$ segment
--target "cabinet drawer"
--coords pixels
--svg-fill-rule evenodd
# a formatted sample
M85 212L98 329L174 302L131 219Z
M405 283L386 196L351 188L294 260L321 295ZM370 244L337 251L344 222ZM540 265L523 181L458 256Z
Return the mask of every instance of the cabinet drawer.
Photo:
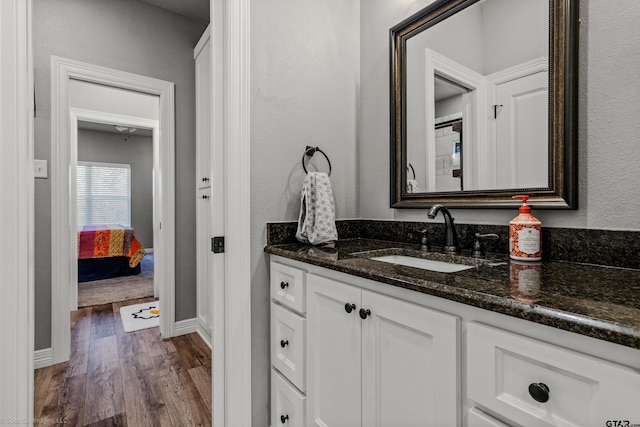
M272 369L271 374L271 427L303 427L305 424L305 396L303 395L291 385L276 371Z
M306 309L305 304L305 271L274 262L271 262L271 295L273 299L286 306L300 313L304 314Z
M632 369L526 337L476 323L469 323L467 330L467 363L468 393L470 399L516 423L529 426L605 426L608 420L640 420L640 405L637 405L640 389L640 373Z
M278 370L297 387L304 392L305 388L305 319L275 303L272 303L271 322L271 358L273 366Z
M503 423L492 417L482 411L475 408L471 408L468 412L468 416L467 427L509 427L508 425Z

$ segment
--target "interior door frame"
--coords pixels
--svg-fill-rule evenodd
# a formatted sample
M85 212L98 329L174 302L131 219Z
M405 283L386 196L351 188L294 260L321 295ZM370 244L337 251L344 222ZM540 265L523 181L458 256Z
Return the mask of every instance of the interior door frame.
M117 125L133 127L139 129L151 129L152 133L153 168L154 183L153 188L153 211L152 215L154 247L161 237L159 228L154 226L160 222L161 214L159 201L161 196L159 186L155 184L156 176L161 176L160 163L160 153L159 120L123 115L72 107L70 111L70 166L69 170L70 176L69 184L70 198L70 224L77 224L77 208L75 204L77 200L77 196L78 132L78 121L85 121L113 126ZM154 278L153 283L154 297L159 297L163 281L162 270L158 264L154 262ZM70 310L76 310L78 306L78 286L70 286ZM72 268L70 272L71 284L78 283L77 269ZM78 256L78 245L71 245L71 259L75 260ZM159 247L160 254L163 248Z
M158 286L161 312L160 331L162 337L172 337L175 332L175 110L175 85L170 82L59 57L51 56L51 85L52 89L51 110L52 163L51 167L52 209L52 315L51 344L52 364L63 362L70 358L70 317L72 286L77 287L77 256L77 227L75 223L75 185L70 185L74 176L73 155L77 156L77 141L72 138L72 121L68 98L69 83L72 79L135 91L159 97L159 146L157 174L154 178L154 206L158 206L158 217L154 216L154 254L159 270L154 269L160 282Z
M0 94L0 170L2 174L0 181L0 216L3 226L0 230L0 240L6 244L0 245L0 283L3 291L0 300L0 315L2 319L0 337L3 347L0 358L0 413L5 420L33 419L34 379L34 296L35 292L34 279L34 144L34 102L33 65L31 45L31 0L2 0L0 4Z

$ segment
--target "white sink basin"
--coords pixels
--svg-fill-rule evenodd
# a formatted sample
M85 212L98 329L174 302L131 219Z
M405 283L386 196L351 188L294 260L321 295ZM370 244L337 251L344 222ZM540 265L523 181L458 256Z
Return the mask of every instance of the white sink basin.
M417 268L446 273L456 272L473 268L472 266L463 265L459 264L432 260L400 255L389 255L387 256L383 256L370 258L370 259L389 263L402 265Z

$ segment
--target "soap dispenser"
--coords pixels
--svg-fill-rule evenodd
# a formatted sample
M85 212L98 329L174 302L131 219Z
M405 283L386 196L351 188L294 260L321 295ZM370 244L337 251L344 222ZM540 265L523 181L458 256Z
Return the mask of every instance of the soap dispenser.
M531 207L526 204L529 197L526 195L517 195L512 198L522 200L522 204L519 209L519 215L509 222L509 236L510 258L515 260L524 261L540 261L542 257L541 230L541 223L538 219L531 215Z

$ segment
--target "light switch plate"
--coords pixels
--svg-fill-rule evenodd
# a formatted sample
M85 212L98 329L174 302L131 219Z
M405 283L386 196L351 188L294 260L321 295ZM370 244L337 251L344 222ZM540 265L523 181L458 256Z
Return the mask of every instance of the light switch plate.
M36 160L38 159L34 160L34 177L37 178L48 178L48 164L47 160Z

